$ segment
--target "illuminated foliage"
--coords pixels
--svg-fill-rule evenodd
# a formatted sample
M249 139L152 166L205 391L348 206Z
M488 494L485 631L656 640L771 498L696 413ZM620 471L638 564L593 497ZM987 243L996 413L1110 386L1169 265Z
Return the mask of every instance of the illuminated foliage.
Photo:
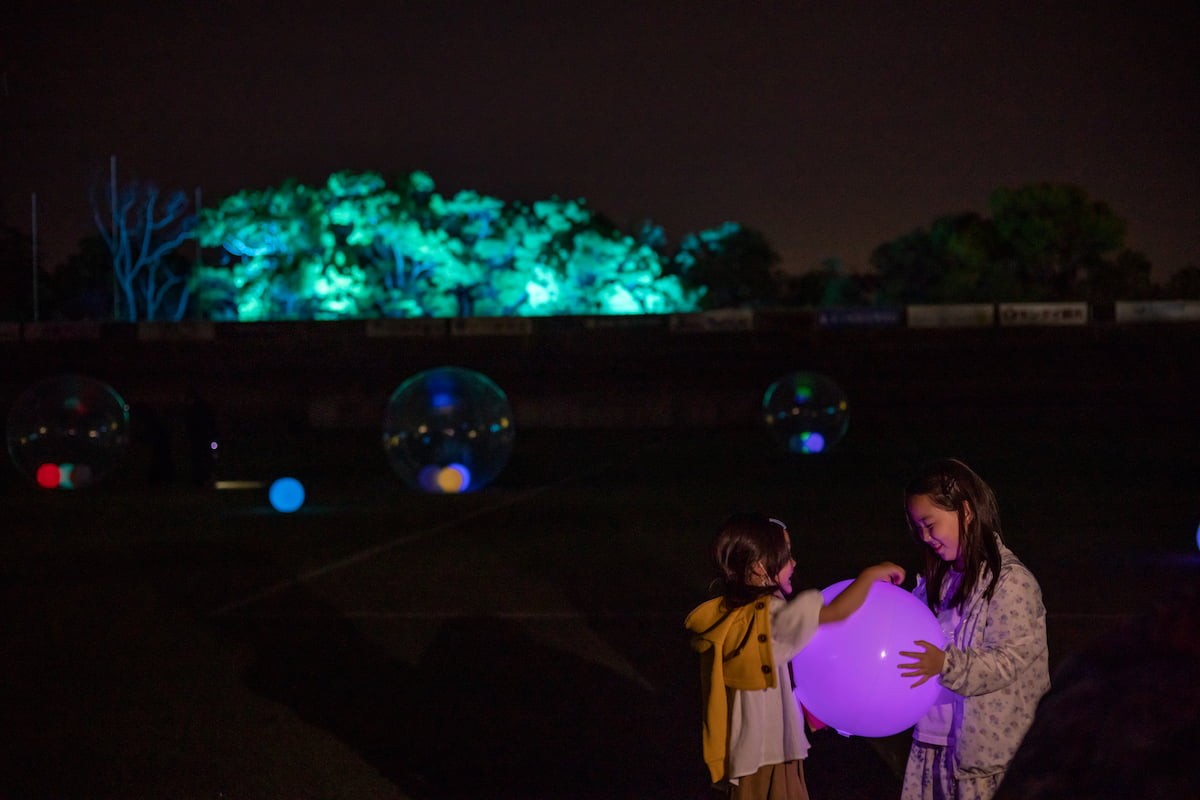
M448 198L438 194L429 175L414 171L392 186L376 173L339 172L316 189L293 183L262 190L240 192L201 212L196 232L202 247L223 249L222 263L200 266L193 273L192 294L200 314L218 319L335 319L381 317L438 317L664 313L695 310L703 288L687 287L666 269L661 253L602 222L582 201L551 199L528 204L510 203L466 189Z

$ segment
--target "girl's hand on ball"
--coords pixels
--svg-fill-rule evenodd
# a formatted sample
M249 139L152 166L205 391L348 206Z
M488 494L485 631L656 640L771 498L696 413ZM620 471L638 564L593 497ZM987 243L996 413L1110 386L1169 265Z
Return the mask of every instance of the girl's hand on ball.
M903 582L905 575L905 570L901 567L891 562L882 562L864 570L864 576L871 580L887 582L897 585Z
M899 651L899 655L917 660L912 663L903 663L896 665L900 670L908 670L901 673L902 677L921 677L918 681L912 684L914 688L923 684L933 677L940 674L945 662L945 654L943 650L924 640L918 640L913 643L924 648L922 652L912 651Z

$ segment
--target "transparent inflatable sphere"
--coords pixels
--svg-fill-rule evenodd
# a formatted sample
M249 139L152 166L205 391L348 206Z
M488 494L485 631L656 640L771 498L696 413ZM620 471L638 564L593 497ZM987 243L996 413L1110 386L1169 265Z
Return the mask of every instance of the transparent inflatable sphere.
M8 415L6 433L8 451L18 470L40 486L51 489L73 489L87 486L101 480L119 466L128 451L130 440L129 406L110 385L81 375L61 375L35 383L16 399Z
M846 395L836 382L824 375L808 372L792 372L774 381L765 392L762 405L764 422L774 441L787 452L806 455L826 452L835 446L845 434L849 423L849 413Z
M478 490L490 484L500 473L510 457L515 434L511 408L505 393L485 375L468 369L447 366L427 370L410 377L393 392L386 405L383 424L383 447L392 469L409 487L430 493L458 493Z

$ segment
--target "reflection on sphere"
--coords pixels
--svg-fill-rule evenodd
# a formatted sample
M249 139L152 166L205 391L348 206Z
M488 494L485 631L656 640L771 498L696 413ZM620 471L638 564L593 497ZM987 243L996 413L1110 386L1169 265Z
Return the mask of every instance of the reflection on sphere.
M6 426L6 437L9 454L20 472L43 488L56 489L82 488L102 479L116 468L125 456L130 444L129 406L110 385L81 375L60 375L37 382L19 396L10 410Z
M485 375L465 368L444 366L421 372L404 381L391 395L386 405L383 424L383 446L392 469L409 487L430 493L451 494L478 490L490 484L501 471L509 459L515 434L511 408L505 393Z
M845 394L835 381L824 375L808 372L792 372L778 379L769 386L764 395L762 406L765 425L777 445L787 452L806 455L826 452L835 446L845 434L849 423L848 401Z

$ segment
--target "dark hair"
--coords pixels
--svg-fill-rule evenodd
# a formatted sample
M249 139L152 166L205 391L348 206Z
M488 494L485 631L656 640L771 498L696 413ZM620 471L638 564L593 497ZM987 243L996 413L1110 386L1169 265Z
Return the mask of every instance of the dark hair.
M778 576L792 558L783 523L759 513L738 512L726 519L719 530L713 543L711 553L727 608L733 608L745 605L763 595L779 591ZM761 562L768 578L768 585L753 584L754 566Z
M953 595L944 605L961 607L973 590L981 575L981 565L991 577L984 596L990 600L998 580L1001 560L998 541L1001 534L998 506L992 489L960 459L947 458L933 462L920 471L905 489L905 502L915 496L925 496L939 508L956 513L959 527L959 549L964 567L963 577ZM942 604L941 593L943 580L951 565L926 546L910 518L908 522L910 531L925 551L924 575L926 583L928 605L935 611ZM970 521L965 517L968 504L972 512Z

